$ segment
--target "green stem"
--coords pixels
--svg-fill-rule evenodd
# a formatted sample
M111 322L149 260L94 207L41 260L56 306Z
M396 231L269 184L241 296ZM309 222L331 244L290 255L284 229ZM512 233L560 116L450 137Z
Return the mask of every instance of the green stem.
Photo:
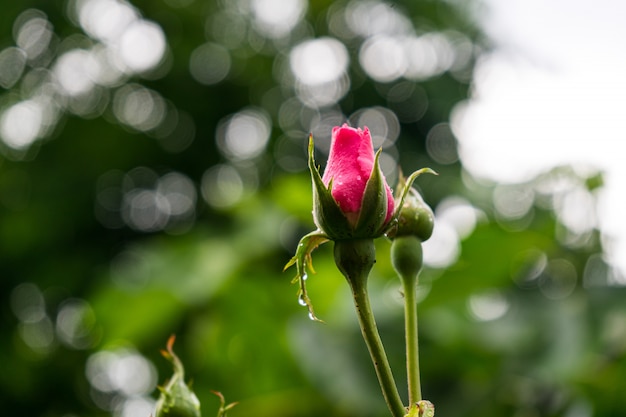
M406 416L406 410L399 395L381 339L377 329L368 294L367 283L369 274L375 262L375 247L372 239L357 239L353 240L335 241L334 251L335 261L339 269L347 280L352 291L358 319L362 334L370 354L384 397L393 417L402 417Z
M417 279L402 279L403 285L405 304L405 331L406 345L409 404L414 404L422 400L421 391L419 361L418 332L416 290L417 292Z
M405 301L405 329L409 402L410 408L422 401L421 392L418 343L417 304L416 295L417 297L418 278L423 262L423 256L421 242L417 236L408 235L398 237L393 240L391 248L391 256L392 264L402 283Z
M367 346L376 371L377 376L386 402L391 412L394 417L402 417L406 415L406 410L399 395L391 369L379 334L377 328L371 307L365 279L348 279L352 290L357 314L363 337Z

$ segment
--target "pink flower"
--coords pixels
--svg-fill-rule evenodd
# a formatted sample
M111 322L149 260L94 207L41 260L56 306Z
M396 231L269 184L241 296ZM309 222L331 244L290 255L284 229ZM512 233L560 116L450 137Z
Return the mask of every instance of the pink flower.
M322 178L324 185L328 187L332 179L331 194L341 210L353 226L357 224L364 205L376 203L372 201L364 201L366 186L373 172L375 161L375 156L369 129L353 128L345 125L333 127L330 152L328 162ZM381 174L387 198L386 211L384 224L388 223L394 213L394 200L391 190L383 176Z

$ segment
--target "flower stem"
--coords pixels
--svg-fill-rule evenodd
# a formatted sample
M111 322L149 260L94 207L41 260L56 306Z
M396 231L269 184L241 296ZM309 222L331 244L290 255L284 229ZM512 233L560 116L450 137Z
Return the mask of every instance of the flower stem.
M419 361L418 334L417 311L416 293L417 289L417 279L402 279L403 285L405 304L405 331L406 345L409 404L414 404L422 400L421 391Z
M379 334L377 328L371 307L365 280L352 280L351 285L357 314L363 337L368 348L386 402L391 412L394 417L402 417L406 414L406 410L399 395L391 369Z
M422 400L421 393L419 362L417 313L417 303L416 299L419 273L423 262L423 256L421 242L418 237L410 235L395 238L392 243L391 250L391 256L392 264L402 283L405 302L405 336L406 340L407 372L409 399L409 406L412 407Z
M336 241L334 251L336 264L349 283L352 293L359 323L364 340L371 356L383 395L393 417L402 417L406 416L406 410L399 395L395 381L378 331L371 306L367 286L367 280L371 269L375 261L375 252L373 240L369 239L359 240Z

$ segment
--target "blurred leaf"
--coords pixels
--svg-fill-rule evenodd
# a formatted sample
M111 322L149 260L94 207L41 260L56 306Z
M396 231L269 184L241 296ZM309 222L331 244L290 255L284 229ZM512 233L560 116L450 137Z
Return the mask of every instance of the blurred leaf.
M432 282L432 289L423 303L424 309L432 306L445 305L460 299L464 299L477 292L485 289L505 287L511 285L512 271L512 261L517 255L526 250L533 249L541 251L550 251L554 246L554 241L547 236L532 230L524 230L516 232L507 232L494 223L478 225L471 236L462 242L461 255L457 262Z

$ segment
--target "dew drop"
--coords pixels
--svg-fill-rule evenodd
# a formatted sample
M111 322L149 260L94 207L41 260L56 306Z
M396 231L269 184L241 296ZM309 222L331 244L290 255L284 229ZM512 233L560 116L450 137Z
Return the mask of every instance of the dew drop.
M306 273L302 275L301 279L304 281L306 281L308 279L308 275Z
M308 316L310 320L315 321L316 321L316 319L313 313L311 312L309 312Z
M307 303L303 295L300 295L298 299L298 303L302 306L307 306Z

